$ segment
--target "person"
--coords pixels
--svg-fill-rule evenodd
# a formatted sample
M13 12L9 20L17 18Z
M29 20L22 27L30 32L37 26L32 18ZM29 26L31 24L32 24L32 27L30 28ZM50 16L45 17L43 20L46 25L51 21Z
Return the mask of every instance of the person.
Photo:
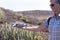
M43 31L48 30L49 31L48 40L60 40L60 0L50 0L50 4L51 2L50 6L52 10L54 13L53 17L52 15L49 23L49 26L47 21L48 19L42 23L39 27L33 28L28 27L24 28L22 27L18 27L20 28L33 31Z

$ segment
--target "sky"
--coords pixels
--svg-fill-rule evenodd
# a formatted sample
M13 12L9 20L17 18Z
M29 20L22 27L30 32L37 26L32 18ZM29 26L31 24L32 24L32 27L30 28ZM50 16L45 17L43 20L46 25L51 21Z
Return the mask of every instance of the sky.
M0 7L2 7L6 9L9 9L15 11L20 11L33 10L51 10L50 5L49 7L50 1L48 0L0 0Z

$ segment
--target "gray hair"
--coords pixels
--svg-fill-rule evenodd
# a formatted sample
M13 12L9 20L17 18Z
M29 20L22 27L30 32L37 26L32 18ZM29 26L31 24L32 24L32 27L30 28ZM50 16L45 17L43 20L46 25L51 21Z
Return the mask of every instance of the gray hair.
M60 0L56 0L56 3L59 4L60 4Z

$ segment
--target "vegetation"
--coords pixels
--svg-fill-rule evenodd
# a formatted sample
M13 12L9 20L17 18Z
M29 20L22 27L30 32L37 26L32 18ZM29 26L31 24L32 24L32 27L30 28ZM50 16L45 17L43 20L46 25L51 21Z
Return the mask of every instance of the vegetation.
M34 32L35 31L23 30L24 29L16 28L16 27L14 27L11 24L6 23L2 24L0 23L0 40L47 40L47 34L45 32ZM31 15L29 14L30 16L26 16L21 13L21 14L20 13L19 14L8 10L4 10L3 8L2 9L0 9L0 21L6 21L7 22L8 21L8 22L11 22L14 21L17 18L17 20L21 20L25 22L27 22L32 24L38 24L40 23L43 21L47 18L44 16L44 17L40 17L38 18L38 15L40 15L40 14L36 15L37 17L33 17L33 16L31 16L32 14ZM37 18L40 20L37 20ZM11 20L12 18L13 20ZM14 14L16 14L14 15ZM26 14L26 15L28 15ZM30 16L31 16L31 17ZM6 18L7 17L7 18ZM39 18L40 18L40 19Z
M41 24L46 18L44 19L45 18L37 19L32 17L32 18L28 16L20 16L16 19L21 20L28 23L35 25Z
M42 32L35 32L27 30L23 30L19 28L13 27L12 25L5 23L7 24L2 24L2 27L0 27L0 40L47 40L47 36L46 33Z
M0 9L0 21L2 21L3 20L5 16L4 12Z

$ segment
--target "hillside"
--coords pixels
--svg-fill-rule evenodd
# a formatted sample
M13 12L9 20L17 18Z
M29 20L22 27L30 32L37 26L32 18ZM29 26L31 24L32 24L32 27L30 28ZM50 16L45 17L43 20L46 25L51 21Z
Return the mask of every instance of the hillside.
M4 21L9 22L16 20L17 16L14 14L12 13L16 13L11 10L3 8L0 8L0 14L1 14L5 15L3 17ZM2 11L2 12L1 13L1 11ZM1 20L1 19L0 18L0 20Z
M17 13L21 13L25 16L26 16L38 19L45 18L45 19L52 15L53 12L52 11L40 10L32 10L30 11L20 11L22 12L18 11Z
M26 11L14 11L0 7L0 12L1 16L0 21L2 17L2 19L6 22L9 22L7 23L12 22L18 20L20 20L22 17L22 21L24 19L25 21L29 20L28 21L30 20L30 22L33 22L31 23L38 21L38 22L42 20L47 18L52 15L53 12L51 11L40 10L36 10Z

